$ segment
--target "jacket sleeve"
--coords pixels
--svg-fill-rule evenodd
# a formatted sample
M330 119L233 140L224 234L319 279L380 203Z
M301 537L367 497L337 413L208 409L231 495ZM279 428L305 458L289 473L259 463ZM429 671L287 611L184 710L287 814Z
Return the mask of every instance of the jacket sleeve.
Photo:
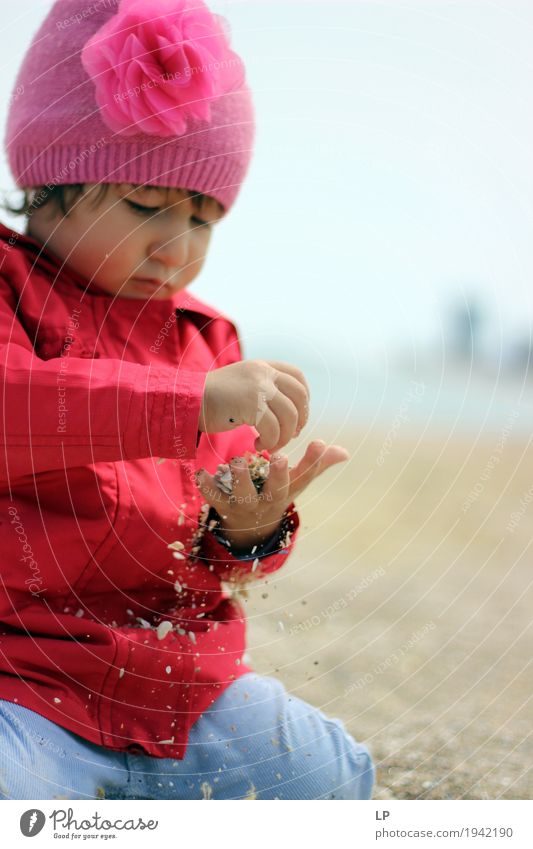
M286 510L279 530L268 539L253 552L234 554L230 551L221 533L217 533L215 527L216 511L211 507L205 521L205 529L200 539L198 556L208 562L213 571L224 581L253 575L258 578L282 568L293 548L300 522L294 503L291 503ZM226 456L219 462L228 462L233 456L254 450L254 443L258 433L253 427L241 426L231 432L230 438L226 446ZM242 353L238 334L234 325L230 324L229 336L224 347L224 361L220 363L220 367L242 360Z
M207 372L141 365L117 359L88 359L69 357L67 369L61 356L44 361L36 355L30 340L18 318L12 292L0 279L0 402L2 421L0 432L0 482L59 468L85 465L103 461L121 461L153 456L181 459L194 458L197 452L198 424Z

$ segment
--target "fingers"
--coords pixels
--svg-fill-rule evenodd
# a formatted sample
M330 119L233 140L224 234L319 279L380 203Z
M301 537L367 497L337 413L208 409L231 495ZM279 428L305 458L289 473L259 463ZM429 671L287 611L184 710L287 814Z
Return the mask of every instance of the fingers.
M259 421L255 425L260 434L261 444L270 451L277 451L291 440L295 434L298 423L298 411L293 402L279 391L278 391L269 403L268 409L273 415L277 423L277 428L273 418L263 416L266 426L266 433L263 427L263 420Z
M255 451L261 451L265 449L271 450L271 446L275 445L279 442L280 434L280 427L278 419L269 406L263 413L260 420L256 422L255 427L260 436L254 441Z
M207 504L215 509L219 515L225 515L228 509L229 497L227 494L223 493L217 485L215 478L204 469L201 469L196 472L196 483L199 491Z
M277 502L284 501L288 504L290 503L289 492L290 479L289 476L289 461L287 455L280 455L271 457L269 474L262 488L260 496L267 502Z
M257 499L257 492L251 478L248 465L245 459L241 457L235 457L227 464L219 464L219 467L229 465L231 471L232 485L232 494L224 493L217 484L215 477L211 475L204 469L199 470L196 474L197 485L205 500L210 506L214 507L221 517L223 526L231 524L231 514L234 509L234 505L250 504Z
M269 360L268 362L271 366L279 371L290 375L306 388L305 389L308 399L310 396L310 390L306 379L302 371L298 367L282 362Z
M314 479L331 466L349 459L349 454L343 447L336 445L327 446L323 440L315 440L308 445L305 454L294 468L290 470L289 477L290 477L289 496L291 501L309 485Z
M281 372L275 381L276 385L286 398L290 400L295 409L297 416L296 426L288 439L281 444L286 444L292 437L297 435L307 423L309 412L309 393L305 385L291 375Z
M244 458L240 457L235 457L229 463L232 472L233 484L233 499L229 495L229 503L231 504L236 500L244 504L246 499L250 500L257 496L257 491L251 479L248 464Z
M304 377L296 367L281 363L268 364L274 367L280 365L282 369L276 369L269 391L264 390L259 393L257 415L254 425L259 432L260 437L256 444L256 450L262 450L266 448L271 451L277 451L285 445L302 430L307 423L309 412L309 391Z

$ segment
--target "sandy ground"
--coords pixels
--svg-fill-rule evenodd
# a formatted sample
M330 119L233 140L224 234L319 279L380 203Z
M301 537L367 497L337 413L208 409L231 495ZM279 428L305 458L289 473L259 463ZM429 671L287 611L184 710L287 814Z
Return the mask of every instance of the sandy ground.
M343 719L352 735L370 747L378 768L376 799L462 799L531 798L533 785L532 696L533 687L532 610L533 447L503 425L500 434L449 439L449 433L418 436L405 426L386 443L386 430L358 434L348 430L315 429L311 436L342 444L352 452L350 463L329 471L297 500L302 522L300 541L285 569L253 589L245 603L249 618L250 652L256 671L277 675L294 694ZM302 453L291 448L291 464Z

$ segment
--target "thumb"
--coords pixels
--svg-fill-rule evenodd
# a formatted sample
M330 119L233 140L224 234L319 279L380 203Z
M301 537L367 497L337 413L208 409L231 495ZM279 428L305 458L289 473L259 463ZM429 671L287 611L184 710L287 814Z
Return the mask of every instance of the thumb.
M202 468L195 472L195 478L198 490L200 491L205 501L211 506L215 507L217 502L220 502L222 493L216 485L215 479L204 469Z
M289 494L292 500L300 493L317 477L333 465L348 460L350 456L348 451L339 445L328 445L322 440L315 440L308 445L305 454L294 468L290 470L290 483Z

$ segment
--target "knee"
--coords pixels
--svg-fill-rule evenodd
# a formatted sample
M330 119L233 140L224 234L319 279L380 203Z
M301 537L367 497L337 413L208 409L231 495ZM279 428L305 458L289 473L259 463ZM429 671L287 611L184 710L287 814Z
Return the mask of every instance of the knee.
M290 779L288 790L296 791L295 798L312 799L362 800L371 798L375 779L375 769L369 749L350 736L340 720L327 718L321 711L315 709L307 718L307 722L300 726L298 743L296 748L289 747Z
M375 768L370 752L366 746L358 742L348 733L340 720L332 719L327 719L325 723L327 734L326 747L328 751L326 755L330 768L324 778L324 785L318 798L327 799L358 800L370 799L375 781Z
M347 746L346 752L339 771L339 782L328 798L368 800L372 798L372 793L375 782L375 766L368 748L347 735L351 745Z

